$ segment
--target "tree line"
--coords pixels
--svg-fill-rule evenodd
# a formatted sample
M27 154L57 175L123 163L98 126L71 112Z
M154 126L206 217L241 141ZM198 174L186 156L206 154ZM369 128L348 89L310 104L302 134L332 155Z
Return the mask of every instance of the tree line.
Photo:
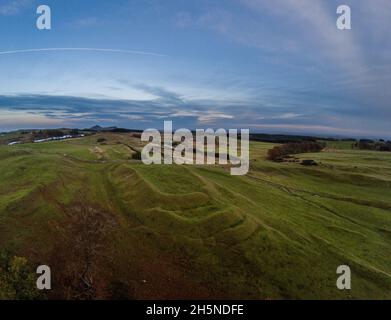
M354 147L361 150L367 150L380 151L391 152L391 141L385 141L383 140L375 141L367 139L362 139L360 140L354 144Z
M268 151L267 158L268 160L277 161L281 161L285 157L292 154L296 154L312 152L319 152L324 149L325 145L324 143L315 142L307 141L302 142L293 142L284 144L273 148Z

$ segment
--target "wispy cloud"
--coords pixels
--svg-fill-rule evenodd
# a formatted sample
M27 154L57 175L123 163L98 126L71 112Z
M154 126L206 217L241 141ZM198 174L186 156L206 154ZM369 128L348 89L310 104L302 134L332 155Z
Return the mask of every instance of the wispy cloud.
M145 84L130 84L130 83L126 81L122 81L122 83L127 84L137 89L139 89L154 96L158 99L159 99L161 103L175 104L176 105L185 103L184 98L182 97L178 94L161 87L154 86L150 86Z
M45 127L58 126L62 126L64 123L63 119L59 118L55 118L42 114L36 113L36 111L31 110L27 110L23 111L19 110L0 109L0 124L2 130L6 129L21 128ZM12 126L8 125L12 122Z
M0 3L0 15L6 16L10 16L15 15L19 13L24 9L30 6L33 2L33 0L2 0L2 3Z
M96 17L84 17L73 21L68 25L75 27L88 27L97 26L99 23L99 19Z
M167 114L167 118L184 118L188 117L197 119L198 123L203 124L207 124L222 120L228 119L232 119L236 118L233 115L221 112L217 112L212 110L198 111L177 110L175 112Z
M336 1L326 2L322 0L276 0L272 1L256 0L235 0L237 4L247 8L251 13L242 11L236 12L229 11L222 6L216 7L198 15L187 12L181 12L177 14L177 25L181 27L192 27L210 29L234 41L269 52L279 53L286 52L293 54L309 56L315 48L319 56L327 59L353 72L361 71L364 65L360 47L357 43L352 32L342 32L336 28L336 8L340 4ZM280 64L284 62L280 57L279 59Z
M297 113L293 108L300 107L299 113L305 113L308 117L312 117L310 105L322 114L330 116L344 115L343 120L349 114L351 118L350 122L355 122L357 117L366 117L373 122L385 123L391 116L389 105L391 98L391 79L388 75L391 71L391 57L388 53L391 49L391 35L389 31L391 18L391 4L388 0L358 1L347 0L343 3L350 5L352 12L352 30L339 31L336 26L337 15L336 9L342 2L334 0L327 1L319 0L237 0L230 2L236 5L235 10L221 5L212 6L203 12L180 12L177 16L177 26L183 28L208 30L240 45L258 50L266 69L272 68L281 72L280 82L286 82L287 86L278 88L274 79L270 77L266 81L275 85L274 89L268 91L258 85L258 100L263 106L284 103L292 109L287 113ZM270 115L265 115L258 120L270 120ZM265 93L271 97L265 99ZM298 88L295 84L303 86Z

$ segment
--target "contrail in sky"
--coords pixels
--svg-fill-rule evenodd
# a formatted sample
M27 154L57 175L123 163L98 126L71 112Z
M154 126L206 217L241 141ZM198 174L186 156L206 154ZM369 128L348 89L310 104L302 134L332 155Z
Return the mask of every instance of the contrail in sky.
M18 50L4 51L0 51L0 55L6 55L22 53L46 52L65 51L87 51L100 52L117 53L130 54L145 55L162 57L166 56L161 54L150 52L139 51L131 50L112 49L98 48L40 48L38 49L26 49Z

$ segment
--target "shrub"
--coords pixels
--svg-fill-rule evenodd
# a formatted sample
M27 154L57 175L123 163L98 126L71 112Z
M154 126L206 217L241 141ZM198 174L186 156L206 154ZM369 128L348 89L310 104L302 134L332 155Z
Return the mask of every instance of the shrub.
M11 256L10 254L2 252L0 255L0 300L32 300L40 298L41 294L36 287L36 275L29 264L27 259L23 257Z

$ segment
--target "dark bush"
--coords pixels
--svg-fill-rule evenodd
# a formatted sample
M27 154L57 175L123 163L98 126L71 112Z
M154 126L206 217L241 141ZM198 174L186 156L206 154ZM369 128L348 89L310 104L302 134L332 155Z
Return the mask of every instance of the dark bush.
M318 165L316 161L312 160L302 160L301 164L305 166L316 166Z
M312 142L308 141L308 142L289 143L279 146L277 146L268 151L267 159L274 161L281 161L287 156L291 154L295 154L311 152L320 152L325 146L325 144L316 142Z
M141 160L141 152L138 151L132 154L132 159L135 160Z

